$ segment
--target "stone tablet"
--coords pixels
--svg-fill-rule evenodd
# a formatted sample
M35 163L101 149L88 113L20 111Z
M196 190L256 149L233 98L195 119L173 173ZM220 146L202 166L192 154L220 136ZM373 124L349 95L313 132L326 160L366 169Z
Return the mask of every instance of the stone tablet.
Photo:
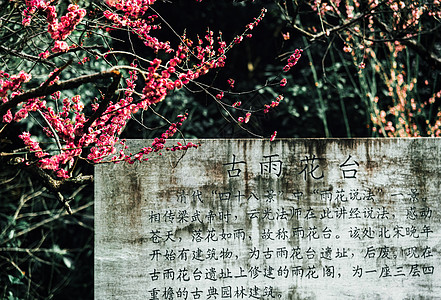
M189 299L433 299L441 296L441 212L441 176L440 139L422 138L401 139L297 139L269 141L259 140L200 140L201 148L184 151L164 152L145 163L96 165L95 171L95 299ZM148 141L130 141L134 149L145 146Z

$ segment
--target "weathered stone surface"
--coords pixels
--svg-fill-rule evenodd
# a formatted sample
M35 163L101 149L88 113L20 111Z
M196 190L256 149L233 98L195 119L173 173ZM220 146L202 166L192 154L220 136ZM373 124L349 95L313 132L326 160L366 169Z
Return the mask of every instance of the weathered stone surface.
M143 164L97 165L95 172L95 298L100 299L432 299L441 296L441 245L440 198L441 168L440 155L441 139L301 139L270 141L256 140L201 140L202 147L185 152L164 153ZM146 141L131 141L132 146L146 145Z

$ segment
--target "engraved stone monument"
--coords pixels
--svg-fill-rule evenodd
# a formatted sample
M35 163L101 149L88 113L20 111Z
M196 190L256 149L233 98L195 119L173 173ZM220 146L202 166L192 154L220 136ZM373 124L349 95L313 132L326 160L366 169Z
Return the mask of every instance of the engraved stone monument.
M295 139L270 141L258 140L201 140L199 149L163 153L152 157L148 162L130 165L125 163L96 165L95 171L95 299L205 299L433 299L441 296L441 188L441 140L428 138L403 139ZM133 149L145 146L147 141L134 140L129 143Z

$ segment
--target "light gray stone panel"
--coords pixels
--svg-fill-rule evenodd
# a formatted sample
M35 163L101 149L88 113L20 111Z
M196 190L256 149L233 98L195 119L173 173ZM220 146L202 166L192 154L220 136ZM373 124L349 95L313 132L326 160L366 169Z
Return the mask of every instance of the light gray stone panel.
M441 293L440 185L441 181L440 140L428 138L402 139L282 139L272 142L261 140L200 140L200 148L154 155L147 163L100 164L95 167L95 299L199 299L229 299L437 299ZM136 149L148 145L148 141L132 140L129 147Z

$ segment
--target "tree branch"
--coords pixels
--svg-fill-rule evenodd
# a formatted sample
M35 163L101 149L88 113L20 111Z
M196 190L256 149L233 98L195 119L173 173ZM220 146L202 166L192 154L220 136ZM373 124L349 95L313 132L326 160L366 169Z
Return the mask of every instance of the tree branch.
M54 192L58 192L63 190L66 186L71 185L87 184L93 182L93 175L79 175L71 178L63 179L55 179L47 173L42 169L34 165L33 165L28 168L33 174L38 176L42 181L45 186L49 189Z
M92 50L106 50L107 48L103 46L76 46L78 47L70 48L68 51L64 52L53 53L47 57L47 60L60 56L66 53L71 53L79 51L86 51L91 53L95 55L101 55L101 53Z
M87 133L88 129L93 123L93 122L101 116L105 111L109 103L113 101L116 97L118 95L115 93L118 88L119 83L122 76L120 72L116 71L115 72L112 83L111 83L108 87L103 99L99 105L98 109L94 112L92 116L84 123L83 129L83 133Z
M2 51L21 58L32 61L40 62L44 64L48 65L55 68L56 66L56 64L50 61L46 60L43 59L37 56L35 56L20 52L16 50L8 48L4 46L0 45L0 51Z
M367 10L356 15L351 19L343 21L343 23L332 27L326 30L316 34L311 33L296 25L295 20L291 20L290 22L293 29L299 32L310 40L310 42L321 39L321 38L329 36L331 33L338 32L363 19L367 17L368 15L372 15L375 9L376 9L385 3L385 1L383 1Z
M432 52L428 50L420 43L413 39L408 39L410 40L405 40L399 41L403 44L407 46L413 50L417 53L425 60L434 67L439 70L441 70L441 58L437 56Z
M42 182L45 187L46 187L56 195L58 200L62 204L65 209L67 213L72 214L72 210L68 202L68 199L64 198L60 191L61 191L70 185L79 185L88 184L93 182L93 175L78 175L74 177L65 179L55 179L43 170L35 165L31 165L28 170L39 178Z
M112 69L88 75L84 75L76 78L60 82L55 82L54 84L47 86L40 86L29 90L12 98L12 99L7 102L0 105L0 116L3 116L8 110L29 99L43 96L50 95L58 91L76 88L86 83L93 82L99 79L111 78L120 77L120 72L113 68Z
M2 241L2 244L6 244L11 240L15 238L17 238L42 226L46 224L56 220L66 215L68 213L66 212L59 212L61 213L52 216L41 221L30 227L28 227L19 232L18 232L12 237L10 237ZM93 205L93 201L91 201L73 210L72 213L75 213L85 209L90 206Z
M393 40L397 40L404 45L407 46L413 50L431 65L437 69L441 70L441 58L437 56L432 52L428 50L420 43L414 39L396 39L395 34L394 36L394 31L390 28L383 22L377 18L374 18L374 21L380 29L392 37Z
M58 136L56 132L50 123L46 118L42 112L40 111L42 110L37 109L37 111L44 120L48 126L54 136L60 155L62 153L62 149L60 141Z

